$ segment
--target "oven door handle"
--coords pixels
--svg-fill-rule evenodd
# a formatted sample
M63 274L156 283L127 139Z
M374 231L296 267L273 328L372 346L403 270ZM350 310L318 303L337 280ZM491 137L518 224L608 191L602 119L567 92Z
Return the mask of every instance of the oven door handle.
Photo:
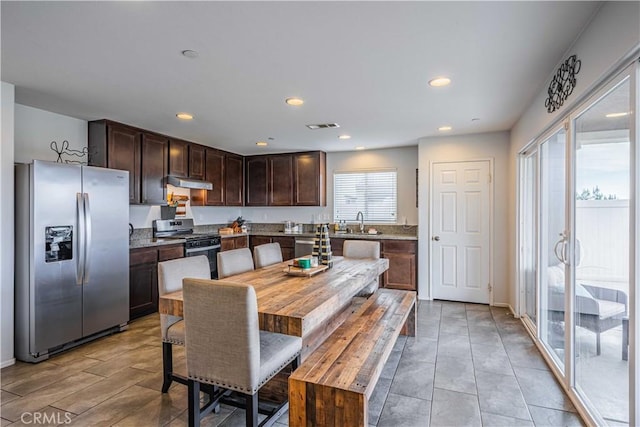
M185 250L185 253L202 252L211 250L220 249L221 247L221 245L212 245L214 246L201 247L189 248Z

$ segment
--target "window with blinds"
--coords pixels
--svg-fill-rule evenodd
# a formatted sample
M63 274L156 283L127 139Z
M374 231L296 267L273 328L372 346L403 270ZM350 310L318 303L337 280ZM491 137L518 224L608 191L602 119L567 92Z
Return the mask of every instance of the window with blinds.
M363 213L365 222L374 223L397 223L397 170L379 170L373 171L334 172L334 221L345 220L351 222L355 221L358 211Z

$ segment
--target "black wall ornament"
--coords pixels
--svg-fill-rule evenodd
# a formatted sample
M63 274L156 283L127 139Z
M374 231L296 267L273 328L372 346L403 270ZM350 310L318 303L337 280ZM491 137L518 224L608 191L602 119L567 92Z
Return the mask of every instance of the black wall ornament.
M58 143L55 141L51 141L50 146L51 150L55 152L58 156L55 162L64 163L87 164L87 161L83 159L88 153L88 148L83 146L82 150L74 150L69 148L69 143L66 139L61 143L61 147L58 147ZM63 155L72 157L72 159L63 159ZM77 160L73 159L74 157L79 159Z
M575 76L579 73L581 66L581 61L577 59L577 55L572 55L559 67L548 88L548 97L544 103L548 113L552 113L560 108L564 102L572 93L577 81Z

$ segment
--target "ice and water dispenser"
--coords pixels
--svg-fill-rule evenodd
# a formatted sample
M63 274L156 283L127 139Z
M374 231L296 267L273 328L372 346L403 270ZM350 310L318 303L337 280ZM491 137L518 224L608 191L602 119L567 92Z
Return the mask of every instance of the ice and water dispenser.
M45 228L45 262L54 262L66 260L71 260L73 255L72 235L73 233L73 226L50 226Z

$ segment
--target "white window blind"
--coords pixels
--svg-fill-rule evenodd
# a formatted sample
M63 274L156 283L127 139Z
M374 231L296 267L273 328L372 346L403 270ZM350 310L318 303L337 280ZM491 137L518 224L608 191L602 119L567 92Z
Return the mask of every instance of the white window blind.
M363 212L365 222L376 223L395 223L397 219L397 170L383 170L381 171L351 171L334 173L334 221L344 220L349 221L355 221L358 211Z

